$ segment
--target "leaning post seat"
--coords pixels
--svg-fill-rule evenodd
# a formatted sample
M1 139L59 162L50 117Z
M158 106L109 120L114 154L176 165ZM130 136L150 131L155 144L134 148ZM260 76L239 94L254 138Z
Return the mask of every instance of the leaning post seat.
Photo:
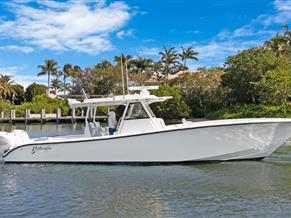
M89 122L88 124L90 135L91 137L100 136L104 136L108 135L108 130L107 128L103 128L100 124L100 122Z

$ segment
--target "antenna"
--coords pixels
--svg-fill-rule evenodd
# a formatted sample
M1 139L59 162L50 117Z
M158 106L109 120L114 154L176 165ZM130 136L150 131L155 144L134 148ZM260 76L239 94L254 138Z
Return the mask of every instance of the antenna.
M122 77L122 81L123 95L125 95L124 79L123 64L123 54L120 55L121 63L121 69Z
M127 90L127 94L129 94L129 84L128 71L127 59L125 57L125 61L126 73L126 78Z

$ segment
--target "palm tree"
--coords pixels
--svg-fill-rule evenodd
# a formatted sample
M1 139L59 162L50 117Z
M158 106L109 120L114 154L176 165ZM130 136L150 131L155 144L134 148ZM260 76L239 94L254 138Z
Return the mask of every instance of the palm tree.
M3 99L6 99L11 96L16 94L14 87L15 83L11 76L7 75L2 75L1 73L0 78L0 92L2 96Z
M83 71L78 65L75 65L70 72L69 77L73 78L72 79L72 84L74 85L75 80L81 76Z
M61 81L57 78L53 78L55 79L52 79L50 88L52 88L55 92L56 94L58 90L62 88L62 86Z
M102 61L96 65L95 64L95 68L100 69L104 71L108 70L113 68L113 66L109 61L105 60Z
M181 58L183 65L183 70L187 69L187 65L186 67L187 61L188 59L197 60L199 59L197 57L199 53L195 51L193 47L192 46L185 48L182 45L182 48L181 46L182 52L183 53L179 54L180 59Z
M123 67L127 68L128 71L131 71L131 69L133 66L133 60L131 55L124 55L123 53L118 56L115 56L114 59L115 63L116 61L116 65L121 65L122 62Z
M126 86L127 88L129 83L128 78L128 71L130 70L132 63L132 57L131 55L127 55L125 56L122 52L119 56L115 56L114 59L114 60L117 64L116 66L120 65L121 69L122 80L123 92L124 94L125 92L125 87L124 89L125 82L126 80ZM125 70L126 79L125 81L124 77L124 72ZM126 91L129 92L129 90Z
M178 57L177 52L174 47L168 49L165 47L164 46L164 51L159 53L161 57L161 61L163 65L163 69L166 77L166 83L168 83L168 79L169 73L175 69L176 65L179 62L177 61Z
M121 60L124 65L126 61L129 67L129 65L132 59L132 56L130 55L124 55L123 53L118 56L116 56L115 55L114 60L117 64L118 65L122 64L121 63Z
M162 67L162 62L160 61L156 61L158 62L153 62L152 69L153 73L156 75L160 75L162 71L163 65Z
M73 71L73 66L70 64L65 64L63 67L63 85L62 90L63 88L64 95L66 95L66 90L67 92L68 88L66 81L66 78L70 77L71 73L72 69Z
M289 28L288 24L286 24L282 26L282 27L284 31L284 35L283 33L284 37L286 37L289 41L290 43L291 37L291 30Z
M37 76L46 75L47 73L48 77L48 81L47 92L49 94L50 85L51 79L51 75L53 75L57 74L58 70L57 62L54 60L50 59L46 59L44 64L43 65L39 65L38 68L40 71L37 75Z
M285 37L286 41L286 50L287 58L288 56L290 60L291 54L291 30L290 30L288 25L286 24L284 25L283 26L284 31L283 36Z
M69 90L71 86L70 85L66 83L66 78L70 78L69 77L73 79L72 82L74 87L74 84L75 80L81 76L82 68L76 65L74 66L70 64L65 64L63 68L63 79L62 90L64 91L64 95L67 93L65 92Z
M264 47L274 52L278 58L279 57L285 56L291 53L291 32L287 24L282 26L284 32L282 35L279 33L276 34L271 40L267 41L264 43Z
M153 65L153 60L145 58L142 58L142 57L138 55L137 58L133 59L132 62L132 66L133 70L132 71L136 73L146 73L144 72L148 73Z
M80 74L82 71L81 67L80 67L77 65L73 66L73 67L69 76L74 79L75 78L77 78Z

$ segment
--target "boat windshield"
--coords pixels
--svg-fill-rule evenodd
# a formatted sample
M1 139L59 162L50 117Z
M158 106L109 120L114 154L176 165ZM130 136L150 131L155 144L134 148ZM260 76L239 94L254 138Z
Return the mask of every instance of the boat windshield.
M136 102L138 103L130 103L127 110L125 117L126 120L133 119L140 119L149 118L149 116L140 102Z

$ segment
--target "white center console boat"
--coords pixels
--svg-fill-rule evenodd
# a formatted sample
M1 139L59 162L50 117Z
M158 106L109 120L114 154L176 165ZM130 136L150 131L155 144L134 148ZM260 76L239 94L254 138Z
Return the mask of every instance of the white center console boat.
M107 128L103 128L96 122L89 122L87 118L84 134L72 136L61 136L30 139L25 131L17 130L10 133L0 132L0 144L5 162L55 162L68 163L72 162L85 163L95 162L104 163L129 163L133 162L144 163L155 163L199 161L217 161L264 158L273 152L287 139L291 136L291 119L272 118L217 120L213 121L193 122L182 120L182 124L170 125L165 125L163 119L155 117L150 107L151 103L161 102L173 98L169 96L159 97L150 94L146 87L140 89L140 93L106 98L87 99L83 101L69 100L70 108L87 108L87 117L91 114L96 115L96 107L125 105L125 109L119 122L117 132L113 135L109 135Z

